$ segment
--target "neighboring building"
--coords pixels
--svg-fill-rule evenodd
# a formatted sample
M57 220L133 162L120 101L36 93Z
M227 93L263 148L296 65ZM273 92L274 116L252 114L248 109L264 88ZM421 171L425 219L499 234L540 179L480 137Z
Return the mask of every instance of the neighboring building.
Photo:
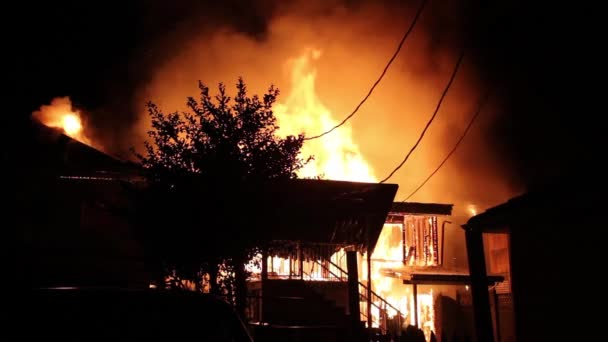
M254 270L250 283L250 295L258 301L252 305L251 319L259 324L274 326L293 326L298 325L319 326L336 324L347 319L343 316L350 313L348 283L353 273L359 282L357 295L361 322L381 334L397 335L408 325L419 326L425 333L427 340L431 340L431 334L460 339L472 338L474 334L471 299L469 290L470 278L466 269L445 262L444 246L455 241L446 240L446 225L451 223L452 205L425 203L391 203L393 196L388 192L386 197L374 200L391 204L382 223L377 222L371 226L369 242L361 225L364 221L353 219L350 228L359 232L358 237L338 244L332 238L334 229L315 230L315 225L304 225L308 236L293 234L277 240L266 249L265 256L259 256L262 261L262 269ZM349 267L347 251L356 251L357 268ZM494 284L504 280L498 275L490 277L488 281ZM310 240L310 232L317 232L316 239ZM371 189L379 185L366 185ZM373 251L368 259L368 250Z
M126 221L111 209L116 206L123 206L125 199L122 195L121 181L133 175L136 166L112 157L66 136L58 131L33 122L28 136L24 137L18 166L21 171L16 177L17 189L14 215L19 218L14 221L18 236L19 268L24 286L146 286L147 277L141 256L141 249L133 237Z
M472 290L478 341L536 341L559 340L567 336L576 340L583 340L586 334L596 335L592 318L585 312L591 312L585 305L594 301L595 286L593 282L585 282L584 272L577 271L578 265L592 265L595 260L602 260L600 246L603 242L596 233L605 226L598 188L586 186L586 179L575 182L565 182L552 188L530 192L512 199L471 218L463 227L465 231L471 276L473 280ZM506 280L504 286L487 287L487 274L500 273Z

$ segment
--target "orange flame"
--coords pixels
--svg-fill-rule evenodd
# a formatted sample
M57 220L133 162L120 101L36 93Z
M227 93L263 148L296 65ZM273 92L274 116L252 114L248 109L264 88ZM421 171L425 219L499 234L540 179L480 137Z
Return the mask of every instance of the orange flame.
M432 289L427 293L418 292L416 300L410 287L403 284L400 271L404 269L403 256L403 241L402 237L404 225L395 223L385 223L371 256L371 274L372 290L400 312L403 317L407 319L406 324L415 325L414 306L414 300L417 301L417 307L418 327L424 331L426 340L430 340L430 332L435 330L434 319L434 299ZM362 280L367 280L367 254L363 253L360 260ZM372 309L372 314L374 321L379 321L380 311ZM397 311L389 307L387 311L389 317L397 316ZM374 304L381 308L382 304L377 300ZM386 270L395 274L393 275L385 274Z
M321 57L321 50L310 49L303 55L297 58L292 59L287 63L290 69L292 85L292 92L283 103L277 103L273 109L280 127L278 134L285 135L304 133L309 136L325 132L338 124L330 111L320 100L315 90L316 71L311 67L311 63ZM347 124L321 138L307 141L304 145L301 152L303 157L314 156L314 160L309 163L298 173L301 178L311 178L320 177L328 179L367 182L375 182L376 178L371 167L360 153L358 145L353 141L351 128Z
M70 99L67 97L63 97L59 98L54 98L49 105L42 105L39 110L33 113L33 117L46 126L61 129L63 133L79 141L88 145L92 145L91 140L85 135L83 122L80 111L73 108Z
M82 130L82 126L80 118L75 114L73 113L68 113L63 115L62 119L63 127L64 132L69 135L72 136L78 135Z
M316 71L310 64L321 57L321 51L311 49L301 56L290 60L288 66L291 74L292 90L284 102L275 104L274 111L280 128L278 134L284 135L305 133L309 136L324 132L339 124L331 112L321 101L315 90ZM321 138L307 141L302 148L303 158L312 155L315 159L299 172L299 177L312 178L320 176L329 179L368 182L377 182L372 168L363 157L353 139L351 127L347 124ZM386 269L397 269L403 267L402 225L386 223L372 254L372 289L410 320L407 324L414 324L413 306L413 294L409 287L404 286L401 279L384 275L382 271ZM433 293L419 293L417 297L419 325L425 332L427 339L434 328ZM288 258L269 256L267 260L269 273L276 277L290 277L297 262ZM303 261L303 268L311 271L305 279L315 281L336 280L335 275L342 278L342 273L334 266L330 266L332 278L322 274L321 269L312 267L313 261ZM380 321L379 307L386 307L375 297L372 309L373 325L377 327ZM331 261L342 269L346 269L344 250L332 254ZM359 256L361 280L365 282L367 278L366 253ZM388 306L387 311L389 317L397 316L397 311ZM259 275L261 269L256 269L252 272Z
M478 210L476 205L472 204L468 204L470 205L467 205L467 211L470 217L475 216L478 214Z

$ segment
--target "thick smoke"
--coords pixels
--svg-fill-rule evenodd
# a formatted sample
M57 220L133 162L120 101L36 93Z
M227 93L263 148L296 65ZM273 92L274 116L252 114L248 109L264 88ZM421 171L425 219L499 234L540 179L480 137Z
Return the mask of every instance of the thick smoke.
M412 19L418 3L402 5L397 2L334 2L324 4L305 2L299 5L280 5L261 2L255 6L258 20L246 30L236 25L208 26L197 14L175 25L162 42L150 48L149 54L163 53L162 63L155 66L149 81L138 92L135 103L136 112L140 114L139 121L126 145L140 147L149 125L143 105L148 99L154 101L166 111L184 110L187 96L196 96L198 79L213 88L222 81L231 89L239 76L244 77L252 93L261 94L271 84L277 85L285 98L289 94L291 86L286 62L312 48L322 51L322 57L316 60L317 92L325 106L330 109L335 119L340 120L352 111L378 76ZM460 36L464 23L459 21L454 1L434 6L431 2L388 73L373 95L350 122L355 141L380 180L399 163L415 141L429 118L450 75L464 42ZM471 203L479 209L505 201L515 193L508 181L509 169L494 152L488 135L492 123L500 107L500 98L494 95L457 151L444 166L410 201L454 203L458 212L463 213ZM487 85L478 74L473 59L465 57L462 67L436 119L419 147L404 166L389 182L399 183L400 189L396 199L401 200L414 190L441 161L461 135ZM303 132L310 136L321 132Z

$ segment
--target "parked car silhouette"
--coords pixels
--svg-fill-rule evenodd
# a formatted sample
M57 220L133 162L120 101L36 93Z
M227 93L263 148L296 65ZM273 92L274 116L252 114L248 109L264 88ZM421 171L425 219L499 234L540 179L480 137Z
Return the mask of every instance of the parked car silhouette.
M54 288L31 290L19 304L16 314L11 317L20 321L12 327L18 330L15 340L80 341L211 341L250 342L252 339L245 325L232 308L225 302L212 296L198 293L152 290L138 290L83 288Z

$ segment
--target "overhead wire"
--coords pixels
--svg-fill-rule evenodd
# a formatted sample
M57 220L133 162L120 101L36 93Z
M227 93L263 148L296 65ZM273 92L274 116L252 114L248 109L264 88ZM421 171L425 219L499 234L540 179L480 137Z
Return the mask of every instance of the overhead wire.
M477 108L475 112L471 118L462 134L458 140L453 147L441 162L418 187L409 194L402 202L405 202L413 196L438 172L454 153L462 142L466 136L475 121L482 111L489 98L491 94L491 90L488 90L478 103Z
M374 83L366 95L359 103L352 112L339 123L328 130L324 132L314 136L304 138L305 141L317 139L329 134L346 123L350 119L355 115L372 94L375 89L382 80L393 62L401 50L405 42L410 35L419 19L422 13L428 2L428 0L422 0L421 4L416 13L410 25L400 41L396 50L384 68L378 79Z
M442 104L457 74L461 64L464 57L464 50L462 50L459 56L451 75L449 80L444 89L442 93L434 111L431 117L422 131L419 137L415 143L402 161L383 179L378 183L382 184L391 178L405 163L409 158L418 146L422 140L431 124L434 120L441 107Z

